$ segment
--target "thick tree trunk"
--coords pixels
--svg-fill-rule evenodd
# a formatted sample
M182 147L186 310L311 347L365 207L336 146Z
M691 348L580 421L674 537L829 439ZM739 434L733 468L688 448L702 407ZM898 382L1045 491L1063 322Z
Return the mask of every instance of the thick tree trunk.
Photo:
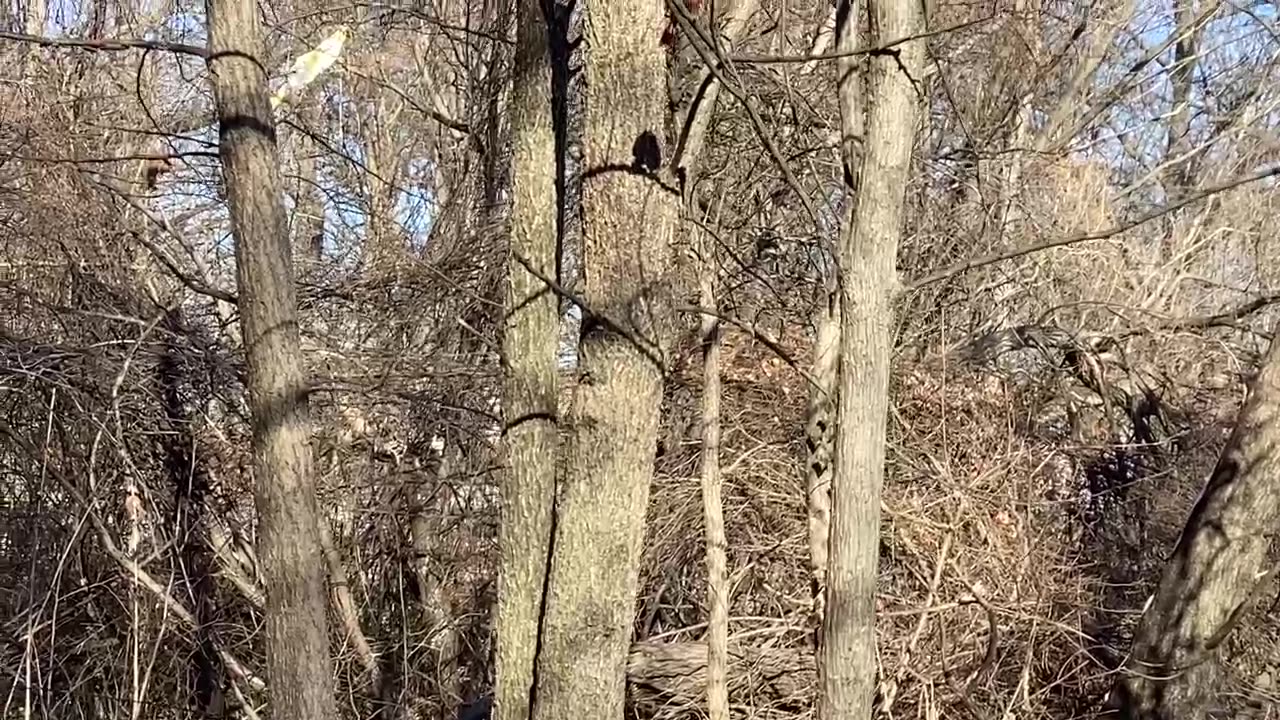
M645 516L657 439L658 415L668 346L673 335L672 293L674 201L656 177L662 161L660 140L665 124L666 96L661 81L666 65L659 41L665 17L661 0L605 0L591 6L586 26L584 227L583 258L586 303L581 334L578 385L571 410L566 476L560 493L537 676L534 717L540 720L579 720L583 718L621 718L623 710L626 660L632 625Z
M503 346L506 473L502 487L502 514L499 538L501 560L496 621L496 658L495 719L524 720L529 717L535 662L551 538L558 440L557 419L558 389L556 358L560 324L557 296L525 264L544 277L555 277L557 264L555 148L551 106L551 73L547 23L539 0L519 0L517 23L517 45L511 101L511 128L513 148L513 199Z
M210 68L219 120L221 160L236 250L239 303L247 362L249 403L253 425L252 444L256 502L259 518L259 556L267 598L264 635L273 718L327 720L335 718L326 612L324 560L320 549L309 419L289 243L273 122L269 107L257 4L246 0L208 0Z
M901 44L894 53L870 58L865 147L858 174L856 204L840 238L841 318L838 436L833 483L828 590L819 654L821 700L819 718L870 718L876 677L875 598L879 544L880 497L883 474L891 342L892 303L897 285L896 256L903 218L903 202L919 115L917 87L924 65L924 47L921 40ZM918 34L923 26L919 3L891 0L869 0L874 43ZM850 2L845 1L845 26L854 21Z
M1280 527L1280 457L1275 453L1280 440L1280 343L1273 342L1216 468L1191 513L1181 537L1136 631L1130 663L1131 674L1121 679L1116 698L1126 717L1136 720L1165 720L1212 717L1218 695L1219 668L1213 655L1259 594L1260 587L1275 571L1267 572L1267 555Z

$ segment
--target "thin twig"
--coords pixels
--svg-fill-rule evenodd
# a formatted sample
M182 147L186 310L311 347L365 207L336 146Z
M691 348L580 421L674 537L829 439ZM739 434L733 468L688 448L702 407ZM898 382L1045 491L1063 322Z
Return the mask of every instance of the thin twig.
M809 55L785 55L739 54L731 56L731 61L751 64L801 64L822 61L836 60L853 56L881 54L898 46L909 42L948 34L988 22L994 18L994 14L984 17L955 24L937 29L903 37L889 41L847 50Z
M816 209L774 142L760 116L741 87L728 81L721 69L729 66L729 60L720 54L718 46L699 28L682 1L667 0L667 5L683 31L702 39L703 43L695 42L691 44L712 75L742 106L772 161L779 169L786 183L798 197L814 225L816 233L821 229Z
M1280 163L1208 188L1198 193L1159 207L1144 214L1133 220L1091 233L1082 233L1052 240L1022 248L962 261L913 281L905 285L904 290L917 290L928 285L947 280L969 271L1049 249L1113 237L1196 202L1230 189L1280 175Z

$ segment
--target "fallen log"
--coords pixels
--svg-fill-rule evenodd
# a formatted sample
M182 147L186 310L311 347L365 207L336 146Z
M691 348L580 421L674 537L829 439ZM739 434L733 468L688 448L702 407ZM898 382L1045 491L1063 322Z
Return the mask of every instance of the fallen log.
M627 670L631 703L647 717L673 716L702 709L705 703L706 644L701 642L678 642L645 641L632 644ZM758 709L796 710L811 705L816 679L816 667L813 652L805 648L770 646L760 647L732 641L729 648L730 666L728 674L730 702L735 707L749 706Z

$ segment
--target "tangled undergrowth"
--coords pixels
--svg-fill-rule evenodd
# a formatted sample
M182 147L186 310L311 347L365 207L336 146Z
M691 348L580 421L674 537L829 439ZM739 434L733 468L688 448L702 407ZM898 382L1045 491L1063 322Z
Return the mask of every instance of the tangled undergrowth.
M883 718L1083 718L1100 716L1139 615L1200 487L1228 434L1244 385L1221 374L1226 359L1188 341L1168 358L1198 358L1182 367L1136 368L1067 334L1053 347L1027 342L1004 348L1000 357L901 359L895 367L883 515L879 592L880 675L878 705ZM815 681L810 613L802 432L806 380L760 344L734 337L724 384L724 491L731 586L731 703L742 718L812 717ZM646 653L632 664L635 717L698 718L705 647L704 567L697 460L696 436L662 459L650 509L643 591L635 629ZM1277 622L1260 609L1249 619L1250 653L1227 656L1240 712L1275 712L1268 684L1279 662L1275 644L1251 641L1277 632ZM695 399L701 371L691 360L668 404ZM1110 397L1091 390L1089 377L1067 361L1072 350L1088 355ZM668 416L698 412L696 407L669 408ZM1134 392L1146 403L1119 403ZM787 348L803 358L801 341ZM664 642L670 657L655 660Z

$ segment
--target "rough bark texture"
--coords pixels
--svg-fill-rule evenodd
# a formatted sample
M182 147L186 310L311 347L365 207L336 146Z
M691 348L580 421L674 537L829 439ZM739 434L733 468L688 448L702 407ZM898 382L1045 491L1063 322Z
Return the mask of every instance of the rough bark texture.
M820 694L819 718L870 718L876 677L875 601L891 340L892 301L897 283L895 267L905 190L919 115L917 87L924 64L924 46L921 40L901 44L894 53L870 58L865 147L857 179L857 197L851 220L842 230L840 242L841 320L838 439L832 491L832 516L827 601L819 652ZM919 3L872 0L869 4L874 43L919 34L923 25Z
M1273 342L1216 468L1191 513L1179 541L1136 632L1130 664L1133 674L1121 680L1117 697L1126 717L1136 720L1167 720L1227 716L1215 715L1219 670L1213 654L1251 605L1273 564L1267 562L1267 554L1280 528L1280 457L1276 452L1280 439L1280 344Z
M257 5L249 0L210 0L207 5L209 20L210 69L219 120L220 153L236 251L239 303L248 374L248 395L253 427L252 444L256 503L259 517L258 552L267 598L264 627L266 673L271 693L272 717L285 719L330 720L335 717L326 614L324 562L320 548L308 412L289 242L278 167L278 156L262 61L264 57Z
M545 277L555 277L557 266L555 148L551 109L551 75L547 25L540 0L521 0L518 8L515 74L511 97L513 157L513 198L505 328L503 341L506 472L502 488L501 559L496 624L496 656L495 719L525 720L529 715L539 628L551 537L557 451L557 391L556 354L559 331L558 297L524 265L525 261Z
M838 393L840 326L840 293L835 262L825 267L823 294L816 305L814 317L815 333L812 374L816 382L811 388L806 408L807 490L808 527L813 606L812 619L815 628L820 628L824 617L830 530L831 492L836 431L836 401ZM838 103L841 115L841 157L846 194L850 205L857 194L856 182L864 126L863 107L862 58L851 56L836 61ZM857 47L858 39L859 4L854 1L838 3L831 18L832 34L837 36L837 52L849 51Z
M585 34L585 140L583 292L591 312L584 312L579 353L579 382L571 409L566 475L557 506L557 520L537 676L534 716L540 720L577 720L622 717L626 659L632 626L645 514L653 468L666 349L673 334L671 300L673 197L657 182L666 107L665 88L653 79L662 77L666 67L659 43L664 9L660 0L605 0L591 6Z
M728 657L728 621L729 587L727 572L727 544L724 522L720 460L721 378L720 372L721 338L719 319L711 315L703 315L700 332L703 349L704 379L702 402L702 443L700 460L706 548L708 618L706 688L708 716L711 720L729 720L729 711L727 683ZM700 305L713 311L718 307L715 283L716 266L713 241L702 232L704 267L700 277Z
M820 628L825 612L830 526L831 501L830 496L834 455L840 326L839 289L833 278L827 285L818 305L814 320L816 331L813 353L812 374L816 382L811 388L806 408L807 494L808 534L811 576L812 622L815 629Z

